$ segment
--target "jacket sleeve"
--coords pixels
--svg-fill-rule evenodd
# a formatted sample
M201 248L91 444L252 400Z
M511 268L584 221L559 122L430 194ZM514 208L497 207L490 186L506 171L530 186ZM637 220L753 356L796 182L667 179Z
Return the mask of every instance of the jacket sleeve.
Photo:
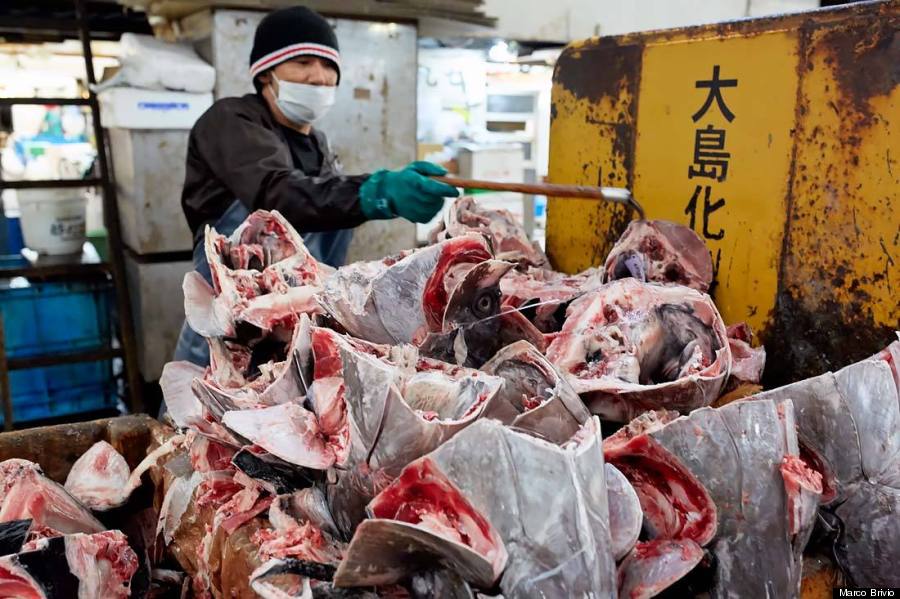
M253 114L239 110L224 111L216 115L213 110L198 122L194 132L196 147L211 170L232 193L252 211L258 209L277 210L301 232L324 231L354 227L366 220L361 210L358 196L359 188L368 175L347 176L339 175L312 177L294 168L289 149L278 133L263 125Z

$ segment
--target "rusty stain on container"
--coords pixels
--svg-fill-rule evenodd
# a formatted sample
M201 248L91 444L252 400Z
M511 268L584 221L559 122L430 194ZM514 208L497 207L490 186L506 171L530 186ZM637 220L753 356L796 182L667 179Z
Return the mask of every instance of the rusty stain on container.
M636 44L618 44L615 39L606 38L568 47L560 56L554 70L554 84L565 90L568 98L552 104L551 123L563 102L578 103L589 108L583 116L585 126L603 131L609 143L609 156L596 166L585 160L574 160L567 166L581 169L590 185L632 187L636 116L637 105L635 101L640 80L640 58L643 48ZM600 260L608 253L617 237L610 232L623 230L632 217L632 209L617 204L601 207L580 202L577 209L597 233L588 252L593 262ZM603 74L591 77L579 77L580 63L603 64ZM557 208L551 205L548 209L548 227L565 226L565 219L553 219L552 212ZM563 253L559 251L557 258L564 260ZM554 139L551 133L551 146Z
M797 104L797 137L791 207L786 224L785 246L791 248L781 266L779 294L772 325L763 337L769 349L782 359L771 364L766 373L767 382L774 384L814 375L868 357L891 340L894 330L898 328L897 301L900 279L894 258L900 248L884 223L896 223L891 196L896 201L897 180L891 175L889 129L894 115L876 105L879 101L890 107L890 95L900 82L900 46L895 35L900 21L895 13L875 19L860 19L824 29L809 21L802 30L800 70L804 79L818 77L816 84L801 86ZM872 141L883 135L888 142L874 154L884 153L884 165L872 159ZM880 300L885 304L887 319L874 314Z
M764 382L770 386L818 374L869 356L891 341L900 324L900 213L897 209L900 168L896 130L900 53L900 6L894 2L873 2L799 14L575 42L562 53L554 73L550 177L553 182L630 186L652 217L688 220L680 213L685 173L662 159L670 144L683 143L678 118L660 109L678 105L659 94L686 95L693 89L660 89L668 68L692 74L715 63L750 78L761 57L747 47L770 53L770 67L791 64L784 76L773 75L768 87L757 85L755 102L769 102L776 91L788 99L789 110L783 124L776 118L777 104L751 124L760 129L759 141L736 148L741 155L759 154L771 157L770 168L757 168L758 181L783 190L783 196L756 195L748 181L728 183L743 205L768 206L770 218L781 213L780 224L768 225L777 235L755 235L747 245L726 247L716 298L727 321L751 320L770 353ZM551 198L548 207L548 253L556 266L569 272L599 264L632 216L620 207L597 205L589 209L571 200ZM720 225L740 230L755 223L732 211ZM772 260L748 269L748 257L767 247ZM651 110L642 116L638 111L651 91L655 96ZM767 219L763 210L755 221Z

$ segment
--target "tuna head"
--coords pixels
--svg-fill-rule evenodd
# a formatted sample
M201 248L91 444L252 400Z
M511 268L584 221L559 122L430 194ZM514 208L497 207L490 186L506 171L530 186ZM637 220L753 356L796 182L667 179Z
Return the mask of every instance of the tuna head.
M308 342L309 331L308 326L293 326L289 343L270 338L252 345L245 345L235 341L214 338L208 339L210 350L210 366L203 377L195 379L192 385L196 396L218 421L225 411L276 405L299 401L306 391L297 362L301 347Z
M592 268L574 275L566 275L562 273L534 268L522 271L518 270L509 273L501 282L504 307L515 308L542 333L551 333L558 332L564 323L566 310L570 302L577 297L602 285L602 271Z
M548 349L547 356L554 365L566 374L593 413L613 421L627 421L645 411L656 409L673 409L684 413L711 403L719 396L729 373L731 358L725 326L709 296L686 287L640 283L632 278L610 283L575 300L569 307L565 324Z
M631 221L624 233L611 250L604 265L605 279L609 281L632 277L640 281L684 285L705 293L709 288L713 277L711 256L702 239L691 228L672 222L659 220L643 221Z
M535 348L526 341L519 341L503 348L489 361L481 367L485 372L504 378L504 385L484 414L496 418L517 429L527 431L551 441L561 443L571 438L590 418L590 414L581 400L568 383L549 361Z
M424 355L467 366L478 367L506 343L507 336L502 335L506 322L501 313L501 301L500 280L513 267L512 263L494 260L488 260L472 267L454 283L449 293L439 330L428 335L419 346Z
M205 251L210 270L212 287L196 272L187 273L183 283L186 319L193 330L205 337L263 335L286 325L290 328L296 321L296 313L316 313L320 311L315 299L321 274L319 265L306 249L300 236L279 213L260 210L252 213L228 239L217 233L213 227L207 227L205 234Z
M900 403L896 380L900 342L896 342L877 356L846 367L835 373L829 373L757 395L753 399L762 401L790 399L795 406L799 437L816 468L824 478L824 490L820 512L830 520L836 519L840 522L834 542L837 561L854 585L866 587L900 587L900 575L894 565L900 558L900 469Z
M798 597L803 550L815 518L815 504L821 491L815 475L800 461L793 407L790 401L737 401L719 408L700 408L689 415L640 426L644 429L631 442L646 438L648 448L660 448L677 459L686 471L700 483L715 504L717 526L709 547L715 558L710 593L713 598L733 598L757 596ZM644 495L640 477L647 452L628 451L633 457L633 474L623 471L634 484L639 496ZM647 498L641 498L645 519L649 517ZM646 493L650 499L658 494Z
M511 599L531 597L585 597L610 598L615 596L613 547L610 535L605 478L602 474L603 461L598 420L589 420L572 441L560 446L514 430L493 419L481 419L426 456L497 530L510 556L500 584L503 596Z
M351 264L340 269L325 284L322 302L327 312L349 333L372 342L385 344L420 343L429 332L441 332L444 313L456 283L472 266L493 258L487 240L479 235L467 235L375 262Z
M350 426L350 450L349 465L365 463L367 467L395 475L411 461L431 451L480 417L485 407L502 385L501 379L473 371L463 372L462 376L452 377L438 371L410 373L368 355L342 349L346 395L347 416Z
M549 268L549 260L537 244L529 239L527 233L517 219L507 210L492 210L480 206L475 198L468 196L457 199L452 208L445 213L445 219L430 235L432 241L452 238L473 233L482 234L490 240L498 258L511 261L521 265L543 268Z

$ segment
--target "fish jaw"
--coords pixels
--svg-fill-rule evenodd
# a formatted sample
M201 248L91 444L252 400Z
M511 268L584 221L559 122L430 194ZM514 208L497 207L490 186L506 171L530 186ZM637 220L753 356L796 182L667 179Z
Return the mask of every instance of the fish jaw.
M373 519L364 521L357 529L346 556L335 575L335 586L353 586L396 583L427 563L435 560L459 573L463 578L479 586L491 587L499 577L506 563L507 552L497 532L484 517L426 456L406 467L399 477L374 498L367 508Z
M250 410L228 411L223 416L222 421L225 426L279 458L293 464L313 469L326 469L333 465L335 457L333 453L325 444L319 433L319 427L314 415L297 404L287 403L276 406Z
M708 544L716 534L717 510L715 504L704 486L679 459L652 438L648 431L664 428L663 417L654 417L653 423L633 429L625 428L603 441L604 458L622 473L632 485L640 501L646 525L652 530L653 538L672 539L689 539L702 546Z

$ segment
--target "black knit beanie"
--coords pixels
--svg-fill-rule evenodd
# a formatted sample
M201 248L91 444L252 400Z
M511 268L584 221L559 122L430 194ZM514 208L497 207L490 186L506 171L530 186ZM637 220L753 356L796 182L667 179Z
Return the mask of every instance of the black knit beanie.
M340 82L340 58L337 38L329 23L319 14L305 7L297 6L274 11L265 16L257 27L250 57L250 74L256 87L256 76L277 65L300 55L316 56L329 60L336 70Z

